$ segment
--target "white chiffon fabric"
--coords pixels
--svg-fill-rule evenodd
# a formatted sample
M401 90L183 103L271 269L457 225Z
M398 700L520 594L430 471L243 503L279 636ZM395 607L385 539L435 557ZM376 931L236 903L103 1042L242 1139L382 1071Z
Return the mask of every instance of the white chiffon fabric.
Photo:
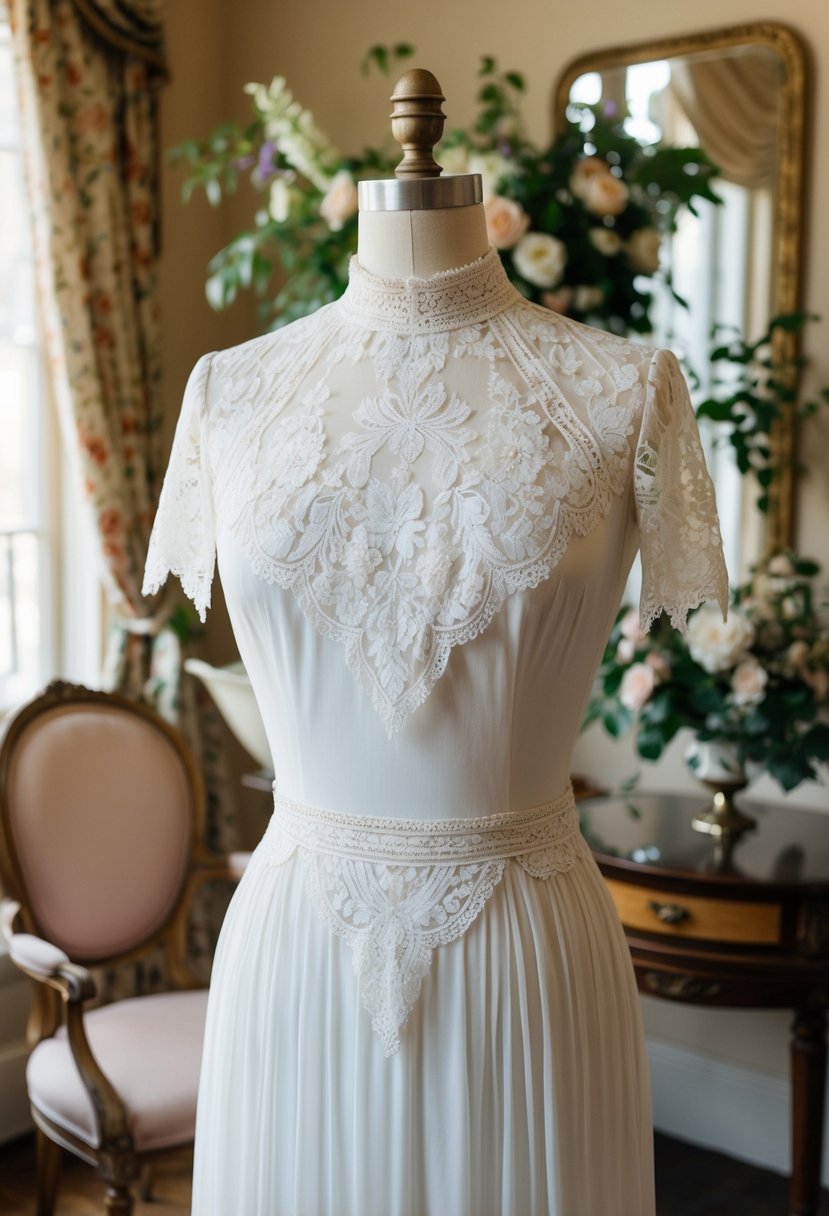
M274 815L231 901L213 964L197 1116L192 1211L200 1216L654 1216L652 1126L644 1037L632 963L612 900L579 830L568 767L586 701L638 545L643 553L642 626L664 609L681 628L689 608L712 597L726 610L728 589L713 495L685 382L674 355L617 338L527 304L509 282L494 249L476 263L424 280L378 280L353 261L346 295L299 323L199 362L188 384L149 550L144 590L151 595L172 570L204 615L216 554L234 634L261 711L276 766Z

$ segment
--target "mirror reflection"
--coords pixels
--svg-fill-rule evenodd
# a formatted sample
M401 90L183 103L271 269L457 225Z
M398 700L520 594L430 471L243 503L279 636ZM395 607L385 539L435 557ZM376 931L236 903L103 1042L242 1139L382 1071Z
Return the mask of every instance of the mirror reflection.
M700 146L719 169L714 188L722 202L718 205L701 198L681 215L676 232L666 235L661 250L662 281L649 280L646 288L654 294L652 343L671 347L683 361L697 402L710 395L718 379L728 378L727 364L711 365L710 353L714 346L738 334L753 339L765 332L771 318L786 307L776 273L782 150L784 146L786 64L774 48L748 43L743 45L707 46L695 52L671 54L668 45L652 57L642 58L642 49L631 48L627 63L623 49L610 56L584 57L560 90L567 118L587 129L596 119L584 106L598 106L607 116L622 116L625 129L646 145L663 142L678 147ZM716 441L713 426L703 421L701 427L716 488L729 569L736 582L768 544L768 521L756 510L756 489L738 474L731 445Z

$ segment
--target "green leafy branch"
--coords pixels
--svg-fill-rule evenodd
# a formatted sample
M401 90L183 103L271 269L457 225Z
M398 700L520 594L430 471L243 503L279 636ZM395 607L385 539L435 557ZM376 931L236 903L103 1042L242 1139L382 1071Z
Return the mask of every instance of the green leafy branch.
M725 439L734 449L737 466L741 474L754 473L760 489L756 505L760 511L768 512L770 488L782 469L773 440L773 429L787 417L804 418L814 415L822 405L829 404L829 386L821 387L814 398L798 404L798 374L809 361L799 354L778 356L776 334L797 334L807 322L821 319L815 314L804 311L775 315L764 334L754 342L748 342L735 327L715 324L710 334L717 343L708 356L709 363L729 366L733 374L714 377L715 391L697 407L697 417L710 419L726 428ZM723 343L722 336L730 332L735 336Z

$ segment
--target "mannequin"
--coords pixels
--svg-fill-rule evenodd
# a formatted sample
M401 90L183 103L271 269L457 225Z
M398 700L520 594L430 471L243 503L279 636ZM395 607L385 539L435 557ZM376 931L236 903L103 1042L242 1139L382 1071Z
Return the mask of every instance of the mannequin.
M569 777L572 750L637 542L643 547L642 628L664 609L681 629L690 606L729 594L714 500L688 391L675 355L610 336L525 302L487 238L479 174L443 175L430 152L443 130L440 88L430 73L414 72L395 87L392 130L405 153L393 179L360 183L359 249L342 296L309 316L237 347L202 356L188 383L148 553L143 593L154 594L173 571L204 620L217 557L228 613L277 766L273 815L236 889L217 944L206 1015L194 1152L193 1216L266 1213L270 1216L425 1216L654 1216L653 1141L647 1054L636 982L622 925L583 835Z
M440 137L445 119L440 107L444 99L437 80L429 71L414 69L401 76L392 95L392 132L405 151L394 178L359 183L358 262L370 273L385 278L429 277L439 272L464 266L485 255L489 248L479 174L439 176L443 172L432 156L432 146Z

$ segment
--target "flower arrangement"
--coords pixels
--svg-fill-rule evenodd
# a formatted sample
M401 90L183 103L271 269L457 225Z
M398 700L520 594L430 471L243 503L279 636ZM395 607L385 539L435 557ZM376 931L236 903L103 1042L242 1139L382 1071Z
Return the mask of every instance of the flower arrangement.
M678 214L698 197L720 202L710 183L717 170L701 149L645 145L629 134L613 107L581 107L580 118L540 150L526 137L520 113L526 83L520 72L500 72L494 57L484 56L480 70L479 110L472 129L449 131L436 153L446 173L476 172L482 175L489 240L499 251L512 283L531 301L620 333L650 331L648 280L658 275L662 234L675 228ZM391 175L401 153L389 136L386 145L346 157L335 149L293 95L283 77L245 87L253 101L254 117L246 128L224 123L205 142L189 141L172 150L171 157L188 165L183 198L202 188L214 205L246 175L259 199L252 226L229 242L210 262L206 289L209 302L218 310L230 304L241 290L251 289L263 299L262 320L276 328L340 296L347 283L348 261L357 248L357 181ZM414 53L410 45L371 48L363 64L386 70ZM277 263L288 276L286 285L274 292Z
M663 615L650 635L641 634L636 609L622 607L606 649L588 709L587 721L600 720L611 735L618 736L635 726L637 751L643 758L655 761L682 726L692 728L698 741L715 741L729 746L740 767L762 766L788 791L804 780L818 778L817 763L829 761L829 633L816 606L814 585L819 565L787 550L753 565L748 581L733 592L733 603L725 624L716 605L703 605L690 615L685 635L672 628Z

